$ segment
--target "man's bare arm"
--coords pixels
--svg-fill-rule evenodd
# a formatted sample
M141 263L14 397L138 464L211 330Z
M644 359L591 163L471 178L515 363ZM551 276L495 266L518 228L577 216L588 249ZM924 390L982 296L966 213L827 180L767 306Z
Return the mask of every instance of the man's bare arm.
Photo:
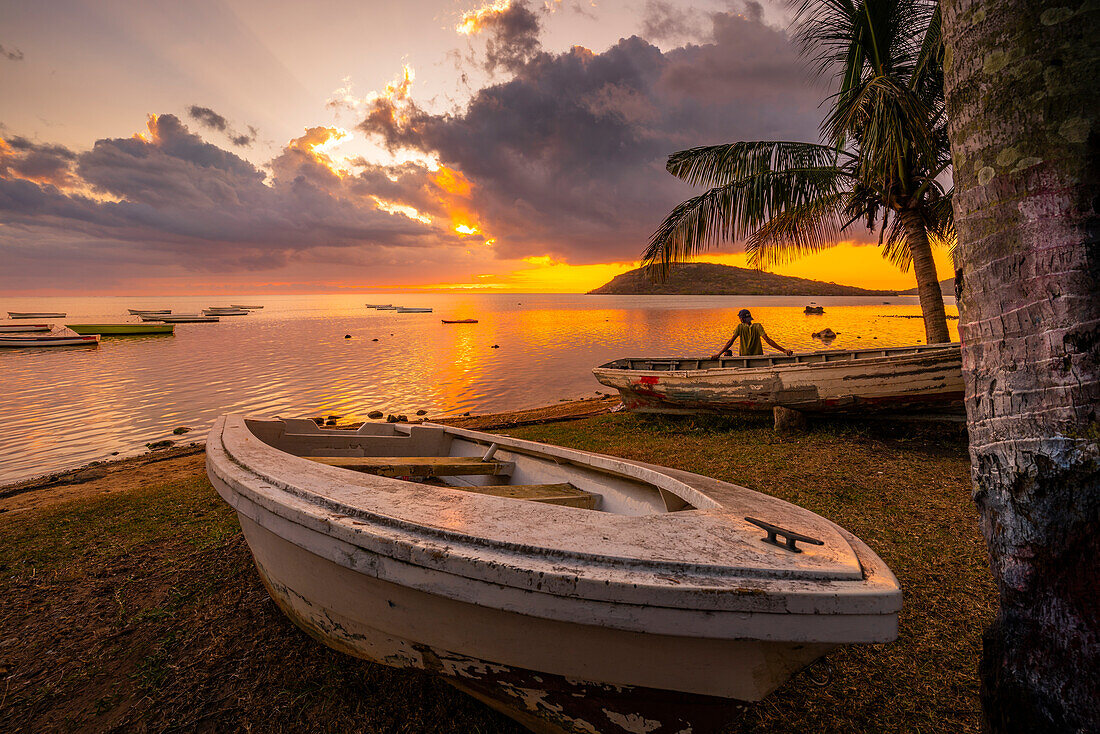
M763 334L763 339L772 347L779 351L784 353L789 356L793 355L793 350L786 349L780 346L767 335Z
M715 360L719 359L724 353L732 347L732 345L737 337L735 332L735 335L730 337L730 338L726 343L719 351L719 352L710 358Z

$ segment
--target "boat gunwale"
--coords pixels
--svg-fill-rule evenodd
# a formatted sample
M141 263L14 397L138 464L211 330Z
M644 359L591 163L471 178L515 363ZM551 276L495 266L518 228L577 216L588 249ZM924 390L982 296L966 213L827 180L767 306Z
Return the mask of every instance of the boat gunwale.
M717 567L633 559L619 563L607 555L584 554L572 559L564 551L515 543L486 545L484 539L378 514L325 497L245 466L223 443L224 415L215 425L207 444L208 470L241 499L281 519L390 560L527 593L535 592L575 600L624 604L658 605L682 611L782 614L830 614L879 618L900 608L900 591L895 578L881 559L844 529L802 508L839 532L855 557L862 574L859 578L790 577L771 571L766 575L753 575L743 568L721 573ZM353 483L339 471L294 457L314 468L313 473L343 484ZM485 504L485 500L512 501L502 498L473 494L457 500ZM767 597L767 589L778 586L781 599ZM545 509L589 513L575 508L541 506ZM292 457L266 444L254 437L266 450ZM768 500L785 505L790 504L763 494ZM562 565L567 562L584 565L576 568ZM285 495L281 502L270 489ZM299 520L288 516L296 513L306 515ZM354 570L365 573L363 566L351 565ZM226 477L226 469L241 476ZM223 454L230 467L221 466ZM524 562L521 568L515 564L520 556Z
M942 355L929 353L939 353L961 361L960 342L942 344L844 350L819 350L811 352L799 352L789 357L785 355L755 355L724 357L723 360L749 360L767 362L758 366L727 366L687 369L662 369L615 366L619 363L647 362L661 364L676 364L686 362L702 362L717 361L705 358L683 357L658 358L654 357L627 357L616 359L593 368L593 374L624 375L634 374L645 375L664 375L682 377L701 375L747 375L778 371L817 370L850 366L856 364L874 367L885 363L896 364L900 361L923 359ZM822 356L827 358L817 361L802 361L775 363L775 360L787 360L807 356ZM831 356L876 352L876 356L827 359ZM892 351L898 352L893 354L883 354Z

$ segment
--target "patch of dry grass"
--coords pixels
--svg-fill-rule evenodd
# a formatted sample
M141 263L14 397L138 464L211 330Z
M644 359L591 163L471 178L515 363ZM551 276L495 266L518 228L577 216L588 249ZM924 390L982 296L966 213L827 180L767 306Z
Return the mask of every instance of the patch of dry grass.
M273 605L260 585L233 514L218 498L195 464L164 464L164 475L140 488L0 516L0 731L89 731L518 732L515 724L427 675L369 664L328 650L294 628ZM654 419L619 414L510 430L513 435L673 466L732 481L800 504L847 527L877 551L900 577L906 599L897 643L841 650L829 656L833 681L820 689L800 675L733 724L730 731L897 732L978 731L977 666L981 631L992 617L994 597L970 496L965 443L958 434L831 425L794 437L776 436L765 422L706 419Z

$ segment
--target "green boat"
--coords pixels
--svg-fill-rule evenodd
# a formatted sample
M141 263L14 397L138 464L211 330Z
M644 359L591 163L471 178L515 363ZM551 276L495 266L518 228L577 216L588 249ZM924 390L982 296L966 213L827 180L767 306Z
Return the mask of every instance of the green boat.
M66 324L66 327L81 335L97 334L102 335L135 335L170 334L174 332L174 324L157 324L143 323L137 324L125 323L123 324Z

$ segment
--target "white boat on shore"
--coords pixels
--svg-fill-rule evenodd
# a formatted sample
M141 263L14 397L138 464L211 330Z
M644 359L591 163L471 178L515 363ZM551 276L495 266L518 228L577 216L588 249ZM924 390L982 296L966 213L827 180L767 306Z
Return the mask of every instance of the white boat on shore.
M171 314L171 309L163 310L150 310L128 309L129 314L138 316L149 315L166 315Z
M433 309L424 307L399 307L396 309L397 313L432 313Z
M727 357L718 360L691 358L632 358L615 360L592 370L598 382L619 391L625 407L636 412L686 414L709 412L770 411L777 406L813 413L922 413L945 417L961 416L964 410L960 347L958 343L871 349L814 351L806 353Z
M52 328L50 324L0 324L0 334L10 333L33 332L49 332Z
M216 490L236 511L260 575L282 612L311 635L336 650L384 664L431 671L537 732L715 731L732 718L739 702L759 700L818 658L841 645L895 640L902 593L891 571L865 544L830 521L789 503L727 483L677 470L511 438L437 425L366 424L357 431L322 430L310 420L258 418L230 414L218 419L207 440L207 472Z
M14 319L43 318L62 318L66 317L66 313L56 312L8 312L9 318Z
M0 347L28 348L35 347L82 346L97 346L100 339L99 335L92 335L84 336L59 334L61 335L31 335L27 336L5 335L0 335Z

